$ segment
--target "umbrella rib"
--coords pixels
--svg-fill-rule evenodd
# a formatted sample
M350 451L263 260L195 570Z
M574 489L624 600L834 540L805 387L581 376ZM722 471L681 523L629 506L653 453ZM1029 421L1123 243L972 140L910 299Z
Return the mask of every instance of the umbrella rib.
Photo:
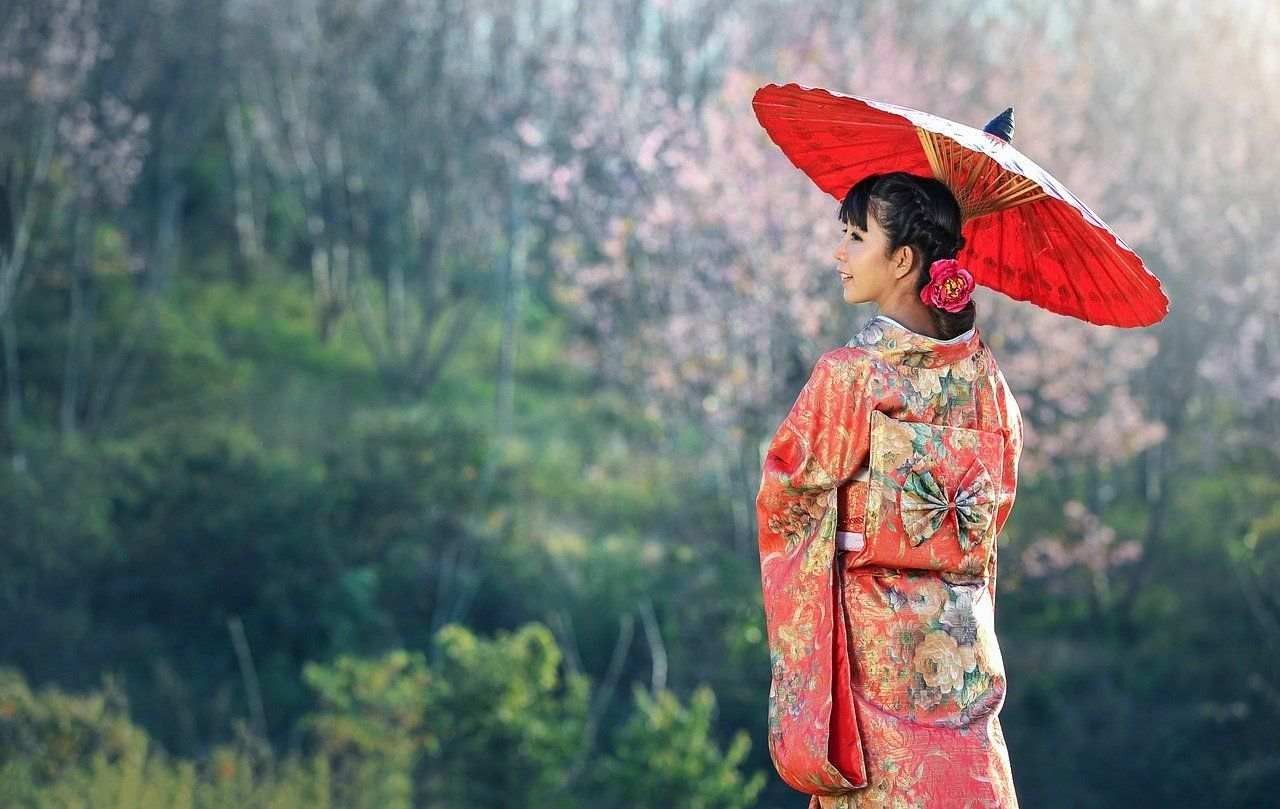
M1106 237L1101 246L1109 253L1116 257L1116 262L1120 267L1129 282L1142 282L1149 287L1149 274L1139 272L1137 267L1133 266L1130 256L1136 257L1136 253L1120 246L1108 225L1108 229L1105 233Z
M1035 181L1023 175L1002 171L999 176L994 196L1004 202L1014 202L1025 196L1035 199L1047 196Z
M1125 289L1116 283L1112 262L1106 254L1099 255L1097 248L1097 234L1092 225L1080 217L1079 222L1087 228L1093 238L1086 238L1078 240L1082 245L1093 256L1093 264L1099 272L1105 275L1112 291L1111 301L1117 293L1122 293ZM1112 308L1112 303L1107 298L1099 284L1097 279L1090 274L1080 274L1091 283L1099 295L1099 303L1105 308L1111 316L1110 320L1121 320L1124 318L1117 317L1118 311ZM1067 215L1066 211L1060 210L1054 205L1053 216L1058 222L1064 233L1070 232L1063 228L1063 217Z
M1008 228L999 223L997 218L993 217L987 220L990 224L990 228L994 231L997 237L997 266L999 270L1001 284L1004 285L1004 275L1006 271L1010 271L1013 266L1006 258L1006 242L1005 235ZM1030 292L1024 292L1023 300L1031 298Z
M1091 284L1098 297L1098 307L1103 308L1108 306L1107 300L1092 273L1068 273L1071 284L1080 298L1080 309L1089 323L1096 323L1089 314L1089 304L1083 281ZM1065 222L1062 218L1062 212L1056 206L1050 205L1050 220L1056 221L1059 232L1063 234L1069 233ZM1106 270L1106 261L1097 261L1097 255L1093 255L1093 259L1099 274ZM1083 247L1090 252L1094 252L1088 238L1079 240L1084 244L1076 244L1076 248ZM1076 286L1076 279L1080 279L1080 284ZM1076 251L1076 257L1080 258L1080 253Z
M1015 264L1011 262L1011 266L1020 266L1029 268L1033 271L1029 275L1034 279L1032 287L1025 300L1033 300L1037 295L1047 298L1051 288L1041 269L1036 262L1032 249L1032 240L1030 236L1015 237L1011 236L1010 241L1013 247L1021 249L1022 255ZM1029 229L1022 220L1020 214L1013 214L1023 232Z
M963 198L968 198L972 192L984 168L982 159L971 159L968 174L964 181L963 190L957 196L963 195Z
M1012 208L1047 197L1033 181L1020 175L1013 175L1020 179L1028 181L1024 184L1014 182L1008 183L1011 187L983 197L982 203L977 209L992 212Z
M994 245L987 250L994 252L991 263L995 277L984 282L984 284L1014 299L1027 300L1029 295L1019 297L1015 292L1021 291L1013 288L1020 280L1017 276L1013 276L1006 282L1006 273L1013 265L1006 257L1005 233L1009 226L998 221L998 216L974 217L967 240L970 248L975 249L984 236Z
M995 232L998 238L997 261L1002 283L1004 274L1007 269L1011 270L1013 265L1005 260L1005 235L1007 228L1001 225L996 218L989 219L990 226ZM1024 300L1030 299L1031 293L1024 293Z
M1093 238L1084 239L1084 245L1090 252L1095 262L1105 273L1116 295L1122 296L1127 304L1123 313L1117 306L1111 310L1116 325L1132 326L1148 320L1150 316L1161 314L1146 303L1143 294L1152 291L1150 280L1154 278L1150 273L1141 271L1141 260L1133 251L1124 250L1116 243L1109 226L1100 229L1080 216L1080 224L1086 227ZM1130 292L1138 293L1137 300L1142 303L1141 307L1126 302L1131 301ZM1066 212L1057 212L1064 216ZM1136 260L1138 267L1133 267Z
M1097 278L1093 272L1076 272L1070 274L1071 286L1075 291L1080 302L1082 315L1090 322L1096 322L1089 317L1090 302L1088 296L1090 291L1097 295L1097 304L1102 309L1107 309L1109 305ZM1052 209L1050 220L1057 224L1057 229L1064 239L1068 237L1071 231L1064 219L1066 212L1059 209ZM1105 273L1114 286L1114 281L1110 275L1110 270L1105 261L1098 261L1095 253L1095 266L1099 272ZM1093 252L1093 246L1090 239L1083 239L1083 246ZM1076 259L1080 259L1079 245L1076 245Z
M1160 319L1157 309L1158 305L1152 302L1148 294L1152 292L1152 280L1156 280L1144 267L1138 253L1127 250L1115 243L1111 230L1107 229L1102 246L1116 258L1111 269L1135 292L1134 297L1141 306L1130 306L1138 318L1146 321L1150 315Z
M1135 254L1124 251L1115 243L1109 229L1100 235L1090 247L1096 252L1099 248L1103 249L1104 254L1112 257L1112 261L1108 263L1112 283L1116 285L1117 292L1124 294L1127 286L1131 285L1138 291L1146 292L1150 285L1143 282L1146 280L1134 272L1128 255L1137 258ZM1128 304L1130 318L1146 319L1146 307L1140 311L1132 304ZM1098 231L1092 224L1085 222L1096 235ZM1117 271L1124 284L1117 284L1116 279ZM1126 294L1124 299L1127 303L1131 298ZM1143 297L1139 294L1138 301L1144 301Z

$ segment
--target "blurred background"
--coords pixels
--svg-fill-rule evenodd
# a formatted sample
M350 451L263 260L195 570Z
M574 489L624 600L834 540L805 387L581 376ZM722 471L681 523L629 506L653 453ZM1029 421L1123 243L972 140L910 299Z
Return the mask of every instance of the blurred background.
M28 807L802 807L805 799L775 777L765 744L768 671L753 510L762 452L821 352L844 343L873 311L843 304L834 264L836 209L768 140L749 107L758 85L791 81L913 106L979 127L1013 105L1016 146L1067 184L1145 258L1173 300L1168 319L1149 329L1098 328L979 289L978 320L1022 406L1027 432L1017 506L1002 539L997 622L1010 683L1002 719L1021 803L1027 807L1268 806L1280 785L1280 225L1274 181L1280 174L1280 20L1274 2L763 2L759 0L0 0L0 805Z

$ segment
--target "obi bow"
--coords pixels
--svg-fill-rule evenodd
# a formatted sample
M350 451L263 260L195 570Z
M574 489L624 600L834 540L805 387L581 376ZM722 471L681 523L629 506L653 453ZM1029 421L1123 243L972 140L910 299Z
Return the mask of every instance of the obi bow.
M900 493L900 511L903 524L913 547L921 545L940 528L948 512L954 512L957 525L957 537L961 548L967 552L981 542L991 524L994 514L994 485L985 466L975 458L960 479L954 492L949 492L931 470L908 473Z

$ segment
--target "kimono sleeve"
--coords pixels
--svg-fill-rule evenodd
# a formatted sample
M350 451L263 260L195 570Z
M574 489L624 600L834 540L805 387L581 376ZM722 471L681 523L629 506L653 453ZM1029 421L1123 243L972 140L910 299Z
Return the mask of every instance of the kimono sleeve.
M872 389L874 359L861 348L845 347L824 354L768 446L756 503L761 570L771 667L769 706L769 751L780 777L793 788L811 795L837 795L867 785L864 749L854 713L846 618L838 582L835 543L837 487L851 479L869 455L871 413L875 403Z
M1012 510L1016 494L1019 463L1023 445L1023 421L1019 406L1003 375L999 373L997 403L1000 411L1002 430L1005 436L1003 460L1003 482L1001 495L995 515L995 531L997 535L1001 532Z
M846 348L823 354L769 445L764 464L762 490L769 484L791 495L813 494L832 490L849 479L865 461L869 452L870 404L868 386L871 358Z
M997 587L998 559L998 538L1011 513L1016 496L1019 463L1023 445L1023 421L1019 406L1002 373L997 373L997 405L1005 439L1003 455L1003 468L1001 492L995 515L995 545L992 549L987 576L987 587L994 605Z

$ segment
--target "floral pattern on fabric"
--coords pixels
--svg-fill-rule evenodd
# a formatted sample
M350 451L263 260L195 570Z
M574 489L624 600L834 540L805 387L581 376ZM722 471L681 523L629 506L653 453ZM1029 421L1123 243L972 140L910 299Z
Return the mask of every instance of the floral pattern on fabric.
M994 517L1003 478L1002 470L1005 440L1000 432L896 419L876 410L872 415L869 487L865 518L865 533L874 538L858 557L862 563L982 574L988 564L994 541Z
M933 340L877 315L843 347L824 354L767 447L756 506L771 675L768 748L782 780L810 797L809 807L1017 807L999 716L1005 692L1004 670L994 630L996 539L1012 508L1022 436L1018 406L978 330L953 342ZM835 553L836 524L866 526L863 550Z
M899 496L899 507L904 525L913 546L918 546L936 533L948 515L952 515L956 522L957 537L962 550L969 551L984 538L993 519L994 484L984 465L977 458L970 464L954 493L948 493L943 483L929 470L909 473Z
M980 578L950 580L927 571L893 571L883 568L861 568L847 556L838 561L845 567L844 604L851 618L877 628L875 632L853 632L852 652L855 692L880 709L913 722L964 728L977 717L991 713L1001 704L1006 690L1003 663L994 632L994 610Z
M864 396L871 381L873 356L860 350L840 348L823 355L770 444L757 502L762 580L767 600L766 621L772 672L769 705L769 751L780 776L795 789L810 794L839 794L866 783L865 758L856 738L852 712L852 683L847 654L839 661L831 642L843 626L842 607L834 582L836 486L865 460L871 400ZM833 757L832 738L841 740Z

